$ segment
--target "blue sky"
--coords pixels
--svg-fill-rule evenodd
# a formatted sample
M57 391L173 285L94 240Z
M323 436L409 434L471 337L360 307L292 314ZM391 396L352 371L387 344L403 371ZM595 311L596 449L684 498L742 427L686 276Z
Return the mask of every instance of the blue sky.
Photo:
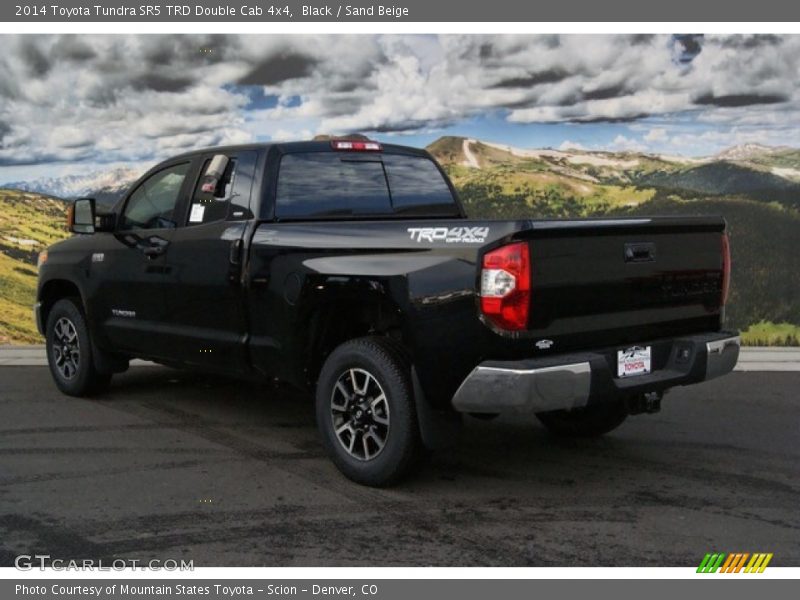
M738 144L794 145L800 131L800 36L603 35L283 36L66 36L0 36L0 183L82 173L124 165L142 167L186 149L223 144L309 138L315 135L362 132L380 140L423 147L443 135L459 135L521 147L629 151L690 156L709 155Z

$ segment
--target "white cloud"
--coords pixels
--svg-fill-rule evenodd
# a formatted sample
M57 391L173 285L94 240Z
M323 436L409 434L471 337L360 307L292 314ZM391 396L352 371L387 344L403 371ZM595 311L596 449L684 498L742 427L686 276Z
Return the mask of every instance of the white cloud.
M692 149L703 148L714 148L718 149L750 143L755 143L773 146L785 146L794 144L796 139L800 139L800 124L796 122L777 129L751 128L733 128L725 130L714 130L695 133L691 132L685 132L671 136L668 143L677 150L689 154L698 154Z
M357 131L396 133L427 131L488 113L500 114L513 123L627 121L658 117L660 122L683 114L719 134L719 140L697 140L707 144L759 136L777 140L788 129L800 128L800 36L707 36L690 65L676 65L676 52L669 36L583 35L492 36L486 35L405 36L33 36L0 37L0 164L91 160L97 162L148 160L206 144ZM612 143L617 149L640 149L648 145L683 146L699 135L656 126L639 138L620 136ZM279 98L275 107L251 106L255 88Z
M309 139L314 135L311 130L307 129L296 130L282 129L277 129L271 136L271 140L278 141L287 141Z
M647 147L641 141L618 134L611 143L611 147L616 150L625 151L644 151Z
M668 138L667 132L665 128L651 128L643 137L643 139L648 142L665 142Z

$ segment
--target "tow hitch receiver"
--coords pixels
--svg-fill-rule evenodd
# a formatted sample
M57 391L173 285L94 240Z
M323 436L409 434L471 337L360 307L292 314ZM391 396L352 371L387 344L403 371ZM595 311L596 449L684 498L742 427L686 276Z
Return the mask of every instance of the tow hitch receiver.
M629 415L635 415L645 413L651 414L659 412L661 408L661 401L663 397L663 392L647 392L629 398L627 404Z

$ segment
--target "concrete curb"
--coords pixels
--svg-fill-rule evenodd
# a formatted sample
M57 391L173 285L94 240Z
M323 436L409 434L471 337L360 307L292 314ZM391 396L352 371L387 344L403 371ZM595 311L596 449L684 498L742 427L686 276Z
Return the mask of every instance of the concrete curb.
M7 346L0 346L0 367L7 366L47 366L47 362L45 350L45 345L14 346L9 345ZM136 360L132 360L130 366L152 366L155 364L148 361Z
M744 347L741 351L739 361L735 370L740 371L750 371L789 372L800 371L800 348L788 347ZM0 346L0 366L47 366L44 345L30 345L28 346ZM131 366L153 366L151 362L139 360L131 361Z

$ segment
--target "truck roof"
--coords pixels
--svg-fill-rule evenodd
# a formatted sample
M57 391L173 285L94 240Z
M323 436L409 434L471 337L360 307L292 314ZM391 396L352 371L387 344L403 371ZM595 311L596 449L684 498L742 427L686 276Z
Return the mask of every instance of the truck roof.
M205 154L209 152L216 152L225 153L249 150L268 150L273 147L277 148L281 153L335 151L331 145L331 140L315 140L311 141L267 142L210 147L198 149L172 156L168 160ZM407 146L381 143L383 150L393 153L428 157L429 155L426 150ZM336 138L344 141L348 138Z

